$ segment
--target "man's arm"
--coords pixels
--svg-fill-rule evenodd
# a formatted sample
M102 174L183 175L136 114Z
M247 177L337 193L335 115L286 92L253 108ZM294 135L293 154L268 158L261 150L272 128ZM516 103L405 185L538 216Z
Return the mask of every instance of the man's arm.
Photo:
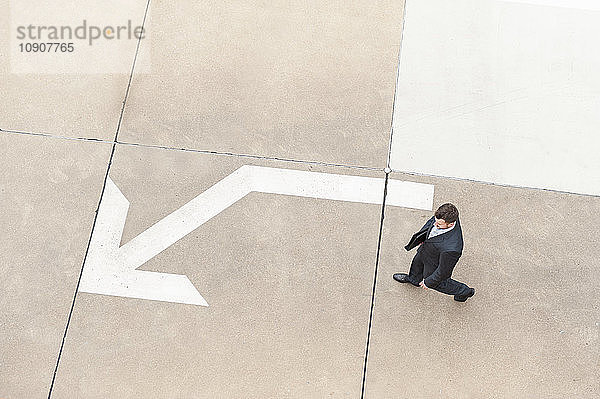
M436 270L428 277L424 280L424 284L429 288L435 288L439 283L448 278L451 277L452 272L462 253L451 251L453 252L443 252L440 254L438 266Z

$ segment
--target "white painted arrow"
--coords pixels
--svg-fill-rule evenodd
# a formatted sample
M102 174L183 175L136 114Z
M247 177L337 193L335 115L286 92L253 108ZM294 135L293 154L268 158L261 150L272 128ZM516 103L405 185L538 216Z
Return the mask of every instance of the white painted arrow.
M135 270L140 266L251 192L259 192L363 203L381 204L384 179L273 168L245 165L240 168L146 230L124 245L120 246L121 239L129 206L129 202L110 178L108 177L84 266L79 290L83 292L209 306L205 300L186 276L172 274ZM428 210L432 209L434 187L430 185L389 179L388 184L388 194L386 204Z

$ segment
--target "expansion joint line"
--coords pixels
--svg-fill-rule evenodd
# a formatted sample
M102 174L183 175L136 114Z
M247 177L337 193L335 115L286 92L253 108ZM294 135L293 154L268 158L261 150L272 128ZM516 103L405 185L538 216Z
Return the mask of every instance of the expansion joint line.
M80 286L83 269L90 247L93 232L97 221L100 205L106 186L115 151L120 128L126 103L128 96L139 51L141 39L141 34L137 42L136 50L129 78L128 84L124 98L112 146L111 152L106 171L100 196L96 210L85 253L82 263L76 288L74 293L65 328L51 382L47 399L51 399L52 394L56 378L66 339L74 308L78 291ZM150 3L150 0L148 0L145 9L142 24L142 29L144 28Z
M367 369L369 351L374 308L378 270L380 260L381 242L382 242L383 228L388 187L389 173L386 169L383 198L381 210L381 214L378 240L376 258L373 281L371 299L368 328L364 360L362 383L361 388L361 399L364 399L366 383Z

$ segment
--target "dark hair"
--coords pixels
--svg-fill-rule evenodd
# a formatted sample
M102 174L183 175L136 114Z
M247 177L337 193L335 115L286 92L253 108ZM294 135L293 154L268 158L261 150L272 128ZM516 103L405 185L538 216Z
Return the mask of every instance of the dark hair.
M455 222L458 218L459 214L458 210L452 203L447 203L440 206L435 213L435 217L438 219L443 219L447 223L451 223Z

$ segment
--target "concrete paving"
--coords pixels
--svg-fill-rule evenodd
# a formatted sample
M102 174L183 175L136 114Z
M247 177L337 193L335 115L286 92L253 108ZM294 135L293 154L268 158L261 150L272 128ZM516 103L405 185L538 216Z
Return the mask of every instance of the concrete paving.
M211 4L209 8L203 3L152 2L150 8L150 21L153 27L152 41L143 42L142 47L152 45L152 74L135 74L126 107L120 139L129 142L284 158L376 167L386 167L397 63L401 36L403 3L398 1L358 2L332 1L313 1L299 3L284 1L266 3L255 1Z
M33 67L11 66L11 56L16 57L18 43L31 43L39 41L15 41L17 23L26 26L34 22L43 25L57 25L59 20L74 27L85 18L90 19L96 11L107 12L108 5L98 6L98 2L83 1L61 6L56 3L31 4L21 0L0 0L0 8L7 11L0 14L0 32L1 42L0 73L2 104L0 108L0 129L27 132L43 133L61 136L112 140L115 135L134 57L136 41L121 41L116 49L96 50L92 54L111 63L114 71L121 73L98 73L93 69L72 71L66 58L71 62L85 61L80 54L88 48L88 43L75 40L75 51L71 53L61 53L31 54ZM146 1L120 1L121 19L131 17L133 21L142 22ZM39 64L49 60L56 60L40 73L27 72ZM24 16L17 21L10 18L19 9ZM115 22L115 15L110 19L104 19L104 23ZM63 11L69 8L69 14ZM109 10L114 14L114 7ZM87 57L88 62L94 62Z
M600 207L600 198L422 177L418 181L436 185L435 204L451 201L459 208L465 243L463 254L452 277L476 289L476 295L463 304L443 294L397 283L391 276L398 272L407 272L415 251L408 253L402 247L430 216L429 212L386 209L369 357L366 397L375 398L448 398L563 398L567 397L592 398L600 394L599 340L600 322L600 264L595 253L599 240L586 234L595 229L595 213Z
M374 204L361 204L258 193L251 193L148 262L140 269L187 275L210 305L206 307L79 293L55 388L53 398L101 398L184 397L205 398L326 397L339 398L360 396L381 207ZM120 146L117 150L111 169L111 177L132 204L123 237L125 243L244 164L289 168L289 163L249 161L239 158ZM295 169L383 177L383 173L297 165ZM383 197L383 179L379 191Z
M116 144L73 137L113 139L129 75L32 75L11 73L2 59L3 106L0 112L0 128L53 134L50 138L0 131L0 191L2 251L0 261L0 398L371 398L597 398L600 394L600 265L595 256L599 197L503 186L391 172L383 225L381 217L399 44L402 26L402 3L382 2L288 4L253 2L222 4L155 2L149 8L153 39L141 43L140 64L152 64L152 73L135 73ZM405 241L432 215L432 211L390 205L392 197L411 189L391 190L396 179L434 186L434 206L450 201L460 208L466 248L453 277L476 288L475 296L462 304L445 295L395 283L391 274L408 270L413 253L404 252ZM175 228L162 231L175 242L140 264L137 277L151 272L185 275L209 306L89 293L99 276L92 274L76 292L80 271L91 271L86 249L111 256L103 264L111 288L125 292L139 280L120 280L131 259L160 247L164 237L143 235L166 219ZM256 187L256 178L245 176L225 194L216 188L244 165L358 178L361 183L347 190L342 178L319 187L303 186L295 196L272 193L295 184L294 179L234 199L246 187ZM209 214L224 200L232 202L179 239L176 233L199 214ZM94 213L106 199L115 219L124 216L124 231ZM165 294L164 275L144 295ZM370 200L331 200L313 193L327 193ZM133 254L124 252L139 237L147 237ZM112 240L96 247L94 239L100 231ZM485 160L486 152L473 147L469 156ZM5 13L0 16L0 34L8 33ZM205 191L209 200L194 202Z
M1 133L0 143L3 153L0 163L0 236L3 240L0 255L0 310L0 398L39 398L47 396L92 227L95 211L100 197L111 145Z

